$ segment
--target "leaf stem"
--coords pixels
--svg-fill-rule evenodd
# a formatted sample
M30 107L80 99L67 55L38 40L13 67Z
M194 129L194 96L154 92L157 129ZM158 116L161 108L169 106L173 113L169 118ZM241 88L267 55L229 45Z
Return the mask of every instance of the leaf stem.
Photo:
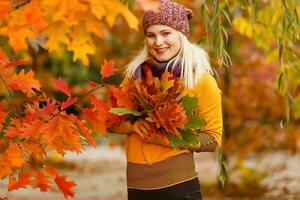
M99 85L86 93L79 98L80 97L77 97L78 99L77 103L81 101L85 97L97 90L103 87L104 85L102 84L100 85ZM56 113L54 114L50 117L51 118L45 120L46 123L47 121L52 119L59 114L65 110L67 109L65 108L60 110Z
M0 74L0 78L5 86L7 91L8 91L9 95L9 96L15 107L17 114L18 118L20 118L21 123L22 121L20 111L21 110L19 110L14 98L12 93L4 79Z

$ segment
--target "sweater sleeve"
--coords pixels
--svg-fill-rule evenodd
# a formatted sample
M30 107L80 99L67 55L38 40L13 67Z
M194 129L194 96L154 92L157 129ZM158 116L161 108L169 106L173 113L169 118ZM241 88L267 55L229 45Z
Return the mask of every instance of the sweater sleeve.
M197 111L199 115L203 116L206 123L206 125L201 132L207 133L215 138L217 142L219 147L220 147L222 140L223 123L222 114L221 95L221 91L218 87L216 80L209 74L205 73L199 80L197 84L194 86L193 91L194 95L198 98L198 109Z

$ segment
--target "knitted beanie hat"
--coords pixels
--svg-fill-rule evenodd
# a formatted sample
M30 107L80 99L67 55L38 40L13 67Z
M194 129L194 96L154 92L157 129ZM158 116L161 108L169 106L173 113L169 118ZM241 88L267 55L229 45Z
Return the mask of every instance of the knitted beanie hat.
M158 11L154 11L150 10L146 12L143 18L143 29L145 34L147 29L147 28L153 25L163 25L168 26L182 33L186 36L188 37L189 33L189 26L188 21L192 18L193 14L192 10L187 8L180 4L167 0L160 0L159 3L160 3Z

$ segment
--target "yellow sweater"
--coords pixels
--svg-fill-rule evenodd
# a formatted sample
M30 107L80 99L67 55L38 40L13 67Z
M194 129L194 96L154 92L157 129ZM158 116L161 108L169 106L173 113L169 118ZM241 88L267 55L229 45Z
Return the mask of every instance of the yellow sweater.
M202 132L209 134L215 138L220 147L222 136L222 120L221 97L221 92L217 85L215 80L209 73L205 73L199 80L197 84L191 89L186 89L185 93L198 98L198 107L197 111L199 115L203 116L206 123L206 125ZM126 148L127 161L132 163L143 164L152 164L175 156L184 153L188 153L188 150L182 150L178 151L174 149L159 145L155 144L151 144L143 141L137 134L132 134L127 137Z

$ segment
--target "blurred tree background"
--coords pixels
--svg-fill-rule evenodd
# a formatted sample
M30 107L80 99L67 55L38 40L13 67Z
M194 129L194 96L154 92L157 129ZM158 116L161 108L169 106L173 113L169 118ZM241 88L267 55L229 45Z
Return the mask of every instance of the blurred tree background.
M296 154L300 149L300 129L299 125L300 109L300 6L299 0L265 0L261 1L249 0L177 0L193 10L194 16L190 23L191 29L190 41L197 43L209 52L212 65L216 69L218 82L223 94L224 130L224 140L223 149L225 157L234 155L241 159L251 154L279 150L290 150ZM0 46L9 56L11 60L22 58L29 62L27 66L21 65L19 69L27 68L35 71L37 78L49 96L61 98L52 84L53 78L62 77L70 86L73 93L79 95L87 92L88 87L87 80L102 82L98 72L105 59L113 60L120 70L118 74L103 81L119 84L122 79L122 70L130 60L143 45L143 34L140 21L145 10L154 6L157 1L153 0L112 0L108 1L96 0L68 0L62 1L30 0L16 1L0 0ZM0 84L1 100L8 100L4 85ZM71 108L70 112L81 113L79 104ZM15 72L9 71L1 76L7 76Z

